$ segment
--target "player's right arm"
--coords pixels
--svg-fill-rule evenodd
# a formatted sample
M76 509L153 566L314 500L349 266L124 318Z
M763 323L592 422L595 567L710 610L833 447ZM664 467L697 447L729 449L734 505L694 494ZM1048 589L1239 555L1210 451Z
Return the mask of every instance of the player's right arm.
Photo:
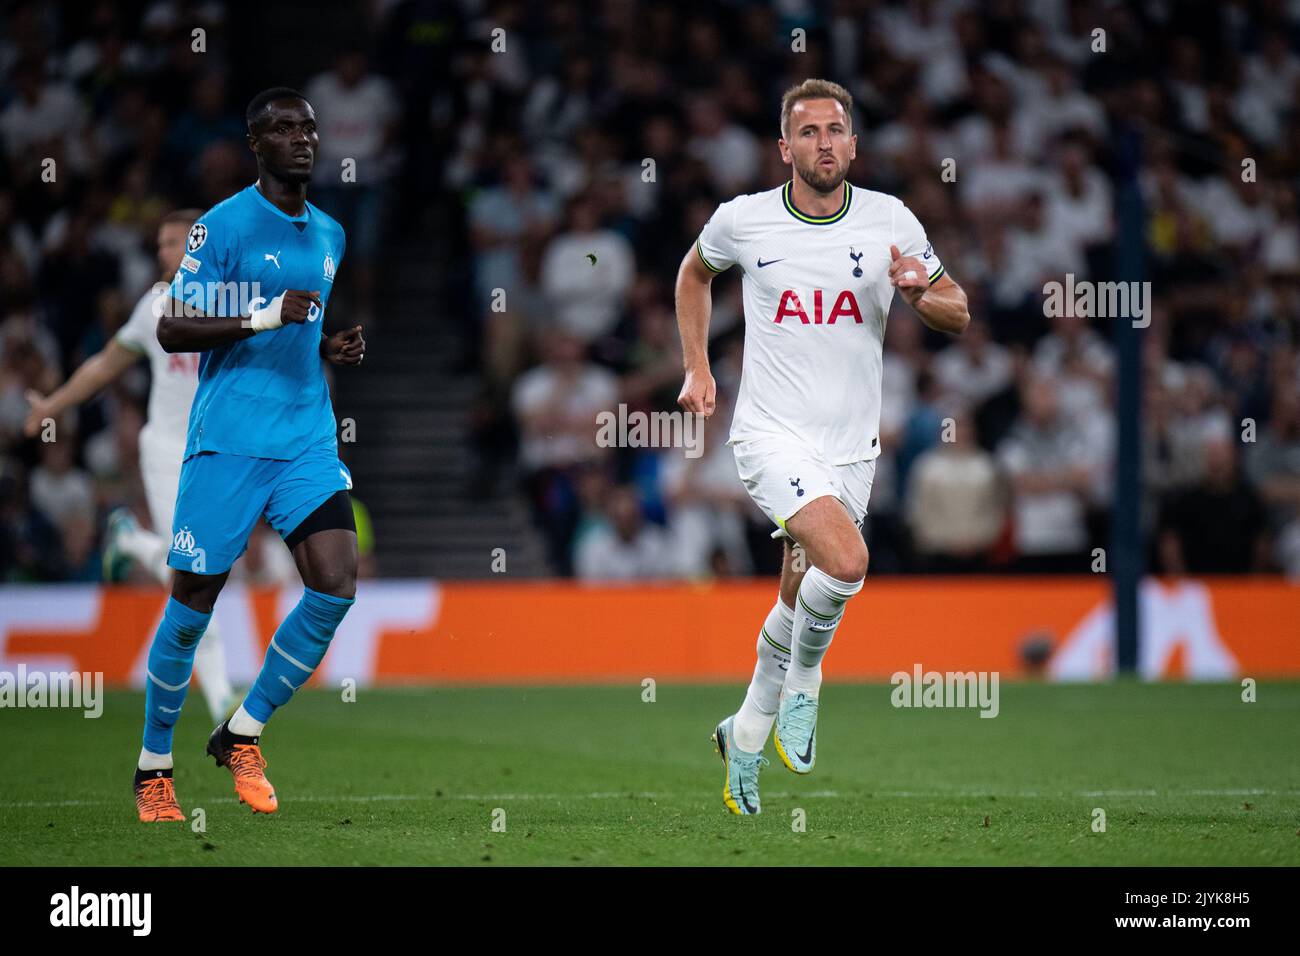
M36 390L28 390L26 394L30 409L24 424L24 432L28 437L36 436L46 419L56 419L66 410L80 405L98 393L139 359L141 355L112 338L104 348L81 364L66 383L46 397Z
M320 292L290 290L251 310L250 315L222 316L206 314L200 305L216 301L218 292L242 281L238 271L241 238L228 207L218 206L206 213L192 226L186 242L186 253L166 295L161 299L156 332L158 341L167 353L202 352L280 328L284 323L304 323L312 305L321 309Z
M716 406L716 383L711 373L708 355L708 331L711 314L711 285L713 278L736 262L736 244L734 236L735 200L720 206L704 227L697 241L683 258L676 281L675 298L679 332L682 343L685 380L677 402L688 412L710 416Z
M716 403L716 385L710 370L708 354L708 330L711 314L711 283L715 274L705 266L698 253L696 246L692 246L682 261L677 278L675 292L676 310L680 336L682 341L685 378L678 400L679 405L688 412L709 416L713 413Z
M271 331L287 323L300 324L304 322L312 305L321 308L320 291L289 290L271 301L266 307L252 310L251 316L209 316L173 297L166 297L157 330L158 341L168 353L205 351L248 338L260 332Z

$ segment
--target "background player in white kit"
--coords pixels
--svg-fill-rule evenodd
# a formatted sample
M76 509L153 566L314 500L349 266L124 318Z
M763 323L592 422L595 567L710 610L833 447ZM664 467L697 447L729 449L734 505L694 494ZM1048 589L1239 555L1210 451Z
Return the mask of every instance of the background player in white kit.
M958 334L970 323L965 293L948 276L914 215L895 197L851 186L845 179L856 149L850 94L838 84L809 78L782 98L780 152L794 176L779 189L741 196L719 206L680 267L675 289L686 376L678 402L689 412L711 415L716 391L707 353L711 279L733 265L741 266L746 331L742 377L730 435L740 476L755 503L773 520L785 542L779 597L759 633L755 673L739 712L718 724L713 737L727 767L723 802L735 814L759 813L758 770L767 763L761 752L775 721L774 745L785 766L800 774L813 770L822 661L848 600L862 588L869 557L862 533L879 447L884 326L896 288L930 328ZM792 541L805 553L798 559Z
M163 218L158 231L158 261L161 281L143 295L128 320L103 349L83 362L65 384L47 397L33 391L27 395L31 408L24 428L29 437L38 434L46 417L52 419L92 398L145 355L149 359L152 378L147 420L139 435L140 466L153 532L140 527L127 508L119 508L109 516L104 566L106 579L116 578L120 565L134 560L165 586L170 586L171 571L166 562L171 542L171 528L185 447L190 410L198 382L198 353L167 354L157 340L158 300L169 300L168 283L180 267L189 230L203 211L194 209L174 211ZM213 720L223 720L233 697L220 638L214 621L209 625L197 648L194 667Z

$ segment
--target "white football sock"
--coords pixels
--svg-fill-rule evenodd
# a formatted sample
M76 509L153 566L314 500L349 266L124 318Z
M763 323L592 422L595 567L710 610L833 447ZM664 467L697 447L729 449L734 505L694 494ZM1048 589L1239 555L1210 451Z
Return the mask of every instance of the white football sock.
M862 588L864 578L853 582L843 582L829 576L814 566L809 568L801 583L797 598L798 608L793 629L791 662L785 683L787 693L793 694L802 692L816 698L822 681L821 663L842 617L845 603Z
M242 736L259 736L263 731L265 724L252 717L241 704L229 721L228 728L231 733Z
M164 585L171 584L171 570L166 561L169 550L169 540L151 531L138 527L127 530L119 531L116 536L116 545L135 562L144 568Z
M735 716L733 725L734 741L739 750L751 753L760 752L765 744L778 710L780 694L785 677L785 669L790 663L790 645L795 612L779 599L769 613L757 641L757 663L743 703Z
M173 768L173 757L171 752L164 754L156 754L142 748L138 762L138 769L147 771Z
M233 688L228 678L223 643L214 618L209 624L196 649L193 665L193 672L197 677L207 705L213 720L219 722L224 719Z

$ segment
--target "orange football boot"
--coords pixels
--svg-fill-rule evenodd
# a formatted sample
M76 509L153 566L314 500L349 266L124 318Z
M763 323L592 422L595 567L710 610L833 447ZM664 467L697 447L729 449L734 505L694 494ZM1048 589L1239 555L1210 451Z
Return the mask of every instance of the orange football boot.
M228 728L228 721L224 721L214 729L207 745L207 753L213 756L218 766L226 766L233 775L236 793L241 803L249 805L254 812L273 813L278 809L278 803L274 788L263 772L268 764L261 753L258 743L260 737L242 737L231 733Z
M172 776L172 770L136 770L134 786L135 796L140 822L184 821L186 818L177 801Z

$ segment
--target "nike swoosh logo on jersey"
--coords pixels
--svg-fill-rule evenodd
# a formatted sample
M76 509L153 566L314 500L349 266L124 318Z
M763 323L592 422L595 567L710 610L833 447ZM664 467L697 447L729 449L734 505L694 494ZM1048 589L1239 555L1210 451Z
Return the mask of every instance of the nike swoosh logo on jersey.
M785 261L784 259L770 260L765 262L760 258L757 262L757 267L761 268L778 262Z

